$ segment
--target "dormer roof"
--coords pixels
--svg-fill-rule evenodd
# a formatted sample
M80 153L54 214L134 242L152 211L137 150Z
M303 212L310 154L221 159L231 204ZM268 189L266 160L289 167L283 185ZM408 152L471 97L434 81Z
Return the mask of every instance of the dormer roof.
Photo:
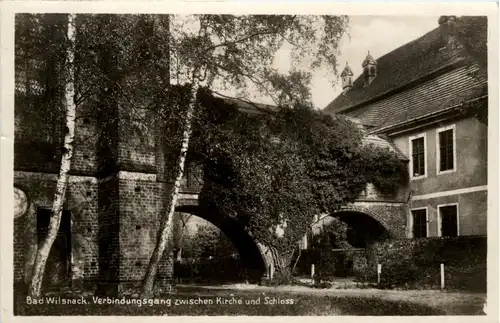
M362 64L362 67L364 67L369 64L373 65L377 65L377 61L374 59L370 53L369 51L365 59Z
M347 62L346 65L344 69L341 74L341 77L346 76L352 76L354 75L352 71L352 70L348 64Z
M365 86L365 78L360 74L355 80L351 89L346 93L337 96L325 109L325 113L342 113L360 118L364 124L372 127L374 132L376 128L385 127L421 116L432 112L441 110L472 99L487 95L486 72L482 67L476 65L468 52L462 46L444 47L440 28L438 27L424 35L384 55L377 59L377 77L373 79L369 86Z

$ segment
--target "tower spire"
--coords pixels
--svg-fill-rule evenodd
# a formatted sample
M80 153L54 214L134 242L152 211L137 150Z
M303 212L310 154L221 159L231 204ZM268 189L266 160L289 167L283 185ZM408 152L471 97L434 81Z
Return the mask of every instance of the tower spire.
M363 71L363 75L365 83L365 86L369 85L377 75L377 65L378 65L376 61L371 54L369 50L367 54L367 55L363 62L362 63Z
M345 94L348 90L352 88L353 82L353 73L347 61L345 66L344 69L341 74L342 82L343 93Z

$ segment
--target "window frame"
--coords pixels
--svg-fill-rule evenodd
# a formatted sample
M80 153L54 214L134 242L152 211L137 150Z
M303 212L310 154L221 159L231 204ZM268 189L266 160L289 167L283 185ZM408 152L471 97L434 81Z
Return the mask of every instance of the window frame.
M426 238L430 237L429 236L429 215L428 208L427 206L425 207L412 208L409 210L410 212L409 216L410 220L410 231L409 233L411 238L415 238L414 235L414 220L413 211L416 211L425 210L426 228Z
M457 125L454 124L439 128L436 131L436 171L437 175L445 174L450 173L456 172L457 168L456 147L456 126ZM440 169L441 156L440 151L440 142L439 137L441 132L449 131L447 130L452 130L453 152L453 167L454 168L442 171Z
M456 207L456 213L457 233L457 237L460 236L460 227L459 208L459 203L449 203L445 204L441 204L437 205L437 209L438 229L438 237L443 237L442 234L442 225L441 208L445 207L454 206Z
M415 135L409 137L409 156L410 162L409 166L410 170L410 180L416 180L426 178L428 173L427 152L427 147L426 132ZM425 174L417 176L414 176L413 163L413 141L422 138L423 138L424 146L424 170Z

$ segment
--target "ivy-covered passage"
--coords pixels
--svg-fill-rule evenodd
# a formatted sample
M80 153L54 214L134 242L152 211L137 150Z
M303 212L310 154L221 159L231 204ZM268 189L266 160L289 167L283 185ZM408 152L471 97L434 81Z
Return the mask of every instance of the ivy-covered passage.
M200 196L200 205L207 212L214 212L223 217L231 217L241 223L256 241L270 249L277 273L288 272L296 244L305 233L316 214L334 212L344 205L355 200L369 181L383 191L394 190L407 181L406 164L394 153L386 149L370 146L363 146L361 142L362 134L355 124L340 116L333 117L305 106L299 105L263 109L255 105L256 114L241 112L236 105L222 99L213 97L209 91L202 88L199 102L200 108L196 114L192 145L187 158L202 165L204 170L204 183ZM188 91L188 86L172 88L180 104Z

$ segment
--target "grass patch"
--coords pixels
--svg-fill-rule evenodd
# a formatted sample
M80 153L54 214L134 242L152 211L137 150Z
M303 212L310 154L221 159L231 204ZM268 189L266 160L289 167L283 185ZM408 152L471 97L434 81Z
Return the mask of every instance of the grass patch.
M91 315L98 316L118 315L125 316L161 316L165 315L174 316L178 315L187 316L234 315L268 316L289 315L425 315L444 315L443 311L429 306L403 301L382 300L376 297L346 297L319 295L312 295L289 293L267 293L263 294L252 291L233 291L233 295L224 290L224 296L205 295L189 292L167 295L161 298L166 302L170 301L170 305L164 303L160 304L97 304L92 297L85 298L87 304L70 305L64 304L45 304L39 305L27 305L25 297L15 297L14 315L34 316L32 315L61 316ZM220 304L223 300L228 300L232 303Z

